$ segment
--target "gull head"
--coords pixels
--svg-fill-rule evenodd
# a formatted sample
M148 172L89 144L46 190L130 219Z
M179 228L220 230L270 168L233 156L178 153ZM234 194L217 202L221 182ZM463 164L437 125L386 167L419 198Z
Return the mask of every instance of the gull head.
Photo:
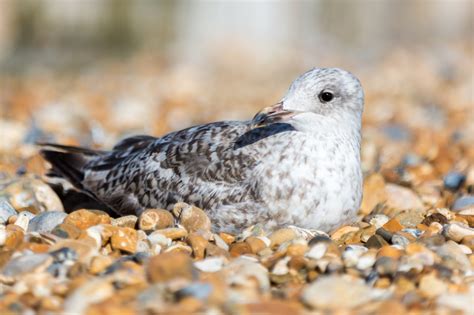
M291 85L283 99L278 103L264 109L255 116L254 121L257 125L276 122L289 123L297 127L300 126L306 129L311 127L312 122L320 121L325 117L329 117L336 121L344 122L350 120L360 123L364 102L364 96L362 87L358 79L349 72L338 68L314 68L299 76Z

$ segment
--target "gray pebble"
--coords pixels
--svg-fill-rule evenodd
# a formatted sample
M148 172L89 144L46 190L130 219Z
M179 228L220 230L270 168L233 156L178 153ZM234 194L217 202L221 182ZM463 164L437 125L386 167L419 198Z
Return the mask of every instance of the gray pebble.
M28 230L30 232L49 232L53 230L57 225L62 223L67 215L65 212L57 211L48 211L40 213L30 220Z
M176 292L176 296L178 300L188 296L194 297L200 300L206 300L212 292L213 289L211 284L207 283L192 283L182 289L181 289Z
M452 211L460 211L465 209L469 207L474 207L474 195L467 195L457 198L452 207Z
M2 198L1 200L0 198L0 224L5 224L10 216L18 214L17 213L17 212L8 202L8 201Z
M454 172L449 172L444 178L444 184L445 188L452 190L457 190L462 186L466 179L466 177L463 173L452 171Z
M39 272L45 269L52 263L53 259L50 255L46 254L27 254L11 259L4 267L2 271L2 275L13 277L32 272Z

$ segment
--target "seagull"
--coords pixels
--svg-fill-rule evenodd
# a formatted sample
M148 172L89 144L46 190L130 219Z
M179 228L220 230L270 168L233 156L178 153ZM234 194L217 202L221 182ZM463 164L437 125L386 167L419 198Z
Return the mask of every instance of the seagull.
M157 137L142 135L125 138L108 151L103 151L50 143L42 144L41 154L52 166L48 175L66 179L73 187L73 191L88 200L90 206L118 216L132 214L137 215L149 208L161 208L171 210L176 203L185 202L203 209L210 218L215 231L238 233L247 227L258 224L269 230L284 226L292 226L328 232L355 219L361 202L363 177L360 164L361 120L364 103L364 94L359 80L349 72L336 68L313 68L298 77L291 85L285 96L277 103L258 112L253 119L245 121L222 121L199 125ZM73 197L74 203L81 198Z

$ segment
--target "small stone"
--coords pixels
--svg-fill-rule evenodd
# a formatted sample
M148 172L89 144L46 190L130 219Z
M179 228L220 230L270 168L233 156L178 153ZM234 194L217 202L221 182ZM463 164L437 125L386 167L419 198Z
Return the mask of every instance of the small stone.
M422 276L420 280L419 287L420 290L422 294L428 298L434 298L443 294L447 292L448 290L448 285L441 280L436 277L434 273L430 273L430 274Z
M7 236L6 227L4 225L0 225L0 247L4 245L6 241Z
M191 258L186 254L175 252L168 252L150 258L146 270L147 276L151 283L163 282L178 278L182 278L191 281L197 276L197 272L194 267Z
M365 243L370 237L376 233L376 231L377 231L375 226L372 225L368 227L362 229L361 232L360 238L361 242Z
M230 247L229 254L230 252L231 257L239 257L239 256L247 254L252 253L252 250L249 244L245 242L239 242L232 244Z
M26 273L41 272L45 271L49 265L53 262L53 258L47 254L27 254L12 259L3 267L2 272L3 275L11 277L15 277L26 274Z
M49 253L53 258L55 262L63 263L67 261L76 261L78 258L77 253L73 249L65 247L59 249L54 251L50 251Z
M412 209L423 209L423 204L420 198L410 189L394 184L388 183L390 184L386 184L387 204L390 208L401 210ZM401 221L400 219L400 223L405 226Z
M76 239L80 237L81 231L77 226L71 224L63 223L58 225L51 231L52 234L62 238Z
M137 232L136 230L129 228L117 228L113 233L111 239L111 245L113 249L121 250L130 253L135 253L138 239Z
M121 227L135 228L136 224L138 220L137 216L133 215L129 215L125 216L117 218L111 220L111 224L114 226Z
M65 211L59 198L49 185L37 179L24 177L15 181L6 187L4 191L9 197L10 204L18 211L22 211L27 210L36 214L45 211Z
M473 208L462 210L458 213L457 217L460 217L464 219L470 227L474 227L474 206Z
M437 304L448 309L455 310L462 314L467 314L472 313L472 298L474 295L474 287L472 284L463 292L447 292L438 296L437 300Z
M392 236L393 238L394 233L391 232L382 227L378 229L377 228L376 234L382 237L382 238L388 242L391 242Z
M206 256L210 257L221 256L226 257L230 257L230 256L229 252L219 247L214 244L210 243L209 242L206 248Z
M459 212L459 211L471 208L474 208L474 195L465 195L455 200L455 201L451 209L455 212Z
M28 229L30 219L28 215L24 212L20 212L17 217L14 224L15 225L19 227L24 231L26 232Z
M187 297L193 297L200 300L205 300L206 302L212 292L213 288L211 284L210 283L206 283L194 282L184 288L177 291L176 294L177 299L180 300Z
M224 274L224 278L229 286L237 286L250 289L256 287L257 291L264 293L270 291L270 283L268 275L268 271L265 267L258 263L245 258L240 257L233 260L226 266L223 269ZM255 298L255 295L252 296Z
M468 247L472 250L474 250L474 236L464 236L462 240L462 244Z
M260 237L249 236L245 241L249 246L252 253L255 254L256 254L268 246L267 245Z
M188 236L187 241L188 243L191 247L193 251L194 257L198 259L203 259L205 256L205 250L209 242L202 236L196 233L193 233Z
M385 188L385 181L383 177L378 173L374 173L365 178L364 182L363 193L363 197L362 202L360 208L360 212L364 215L368 214L379 204L385 202L387 198Z
M203 272L216 272L222 269L222 268L224 264L224 258L222 257L210 257L203 260L198 261L194 262L194 266L199 270Z
M326 253L331 243L329 242L320 242L311 246L311 247L307 253L306 252L306 257L317 260L322 258Z
M386 223L383 226L384 229L392 233L395 233L403 229L403 227L400 223L396 218L393 218Z
M220 232L219 235L228 245L232 244L235 240L236 239L234 235L228 233Z
M90 305L96 304L101 302L111 297L114 293L114 288L112 282L106 279L100 278L96 278L89 281L83 283L71 293L66 297L63 308L63 312L69 314L84 314Z
M187 237L188 233L185 229L181 228L164 228L166 229L162 229L154 231L152 234L159 233L157 234L161 234L170 239L174 240L183 238Z
M463 271L471 270L472 268L471 264L469 260L462 250L458 245L458 244L452 241L449 241L444 244L436 249L436 253L442 258L444 263L446 267L454 269L459 269Z
M48 311L54 313L59 313L63 304L63 299L59 297L55 296L47 296L42 299L40 303L40 309Z
M8 225L6 229L6 237L4 243L4 250L16 250L23 242L25 233L23 229L15 225Z
M109 215L102 211L96 210L90 210L82 209L73 212L67 215L63 222L68 224L72 224L82 230L84 230L92 226L100 224L111 224L111 219Z
M344 261L345 266L350 268L356 266L361 256L369 250L366 247L358 245L348 245L342 254L342 257Z
M215 234L213 234L214 241L217 246L227 251L229 250L229 246L219 235Z
M29 223L28 230L30 232L51 232L56 226L61 224L64 220L67 215L66 213L59 211L48 211L37 214Z
M189 232L195 232L199 230L209 231L211 228L211 222L206 213L201 209L194 206L189 205L185 203L178 203L174 206L173 213L183 227Z
M297 237L296 233L293 229L289 228L285 228L274 231L269 237L271 244L271 248L274 248L279 246L283 243L294 239Z
M470 228L469 226L458 223L456 223L446 224L443 230L443 234L448 238L454 241L459 242L465 237L470 236L474 236L474 228Z
M12 215L17 215L17 211L10 205L6 199L2 198L0 200L0 224L6 224L8 221L9 217L14 216Z
M361 256L357 262L356 267L357 269L362 270L366 270L374 265L376 260L376 253L373 251L368 251Z
M269 301L258 301L254 303L247 303L243 305L244 309L242 310L242 314L269 314L278 315L299 314L303 314L304 312L302 305L298 303L291 301L283 301L274 299Z
M166 249L164 252L177 252L185 254L189 256L191 256L193 252L193 250L191 247L184 244L180 242L173 244L167 248Z
M73 250L77 253L78 261L88 264L93 256L97 255L97 251L96 247L85 241L81 240L77 240L65 239L66 240L61 240L53 245L50 249L50 253L64 248L68 248Z
M434 213L430 215L426 217L425 217L421 223L427 226L430 226L433 222L437 222L443 225L448 223L448 219L443 215L440 213Z
M358 227L350 226L342 226L342 227L338 229L334 232L331 234L331 238L336 241L340 239L346 234L353 232L357 232L359 229Z
M397 260L403 255L403 251L402 251L398 249L393 246L389 246L387 245L382 247L381 247L377 253L377 258L384 257L388 257Z
M167 247L171 244L172 240L164 235L160 233L154 233L156 232L149 234L147 238L148 240L152 245L157 244L163 247Z
M387 256L383 256L375 260L375 268L378 274L382 275L383 276L393 276L397 272L399 264L398 263L396 259Z
M138 220L138 226L140 230L147 231L153 231L159 229L163 229L171 227L174 225L174 219L172 214L168 210L160 209L146 209L140 216Z
M389 217L383 214L376 214L370 219L369 223L377 229L378 229L388 222L390 220Z
M336 276L327 276L319 278L314 282L308 285L302 292L302 298L303 302L313 309L334 310L343 308L348 309L356 307L367 303L374 299L378 298L381 294L377 291L372 289L364 284L363 282L335 275Z
M372 235L365 244L367 248L375 248L377 249L389 244L385 241L380 235Z
M397 214L395 217L400 223L403 227L408 228L414 228L424 220L425 216L425 211L418 208L419 209L415 208L414 209L408 210L403 211Z
M304 256L305 254L308 250L308 246L306 241L302 239L296 239L298 240L294 240L288 247L286 253L287 256Z
M445 189L446 188L455 191L459 189L464 183L466 179L465 175L459 172L453 171L454 172L449 172L443 179Z

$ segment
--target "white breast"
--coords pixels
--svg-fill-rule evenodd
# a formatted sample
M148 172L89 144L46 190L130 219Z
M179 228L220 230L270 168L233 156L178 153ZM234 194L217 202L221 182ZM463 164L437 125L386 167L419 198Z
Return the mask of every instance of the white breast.
M305 228L318 229L327 231L354 218L360 204L361 196L362 176L360 168L358 145L351 142L350 138L342 137L338 139L328 138L322 135L310 137L303 133L293 133L290 146L286 145L275 146L272 153L262 165L261 176L261 185L264 201L276 224L281 225L290 224Z

